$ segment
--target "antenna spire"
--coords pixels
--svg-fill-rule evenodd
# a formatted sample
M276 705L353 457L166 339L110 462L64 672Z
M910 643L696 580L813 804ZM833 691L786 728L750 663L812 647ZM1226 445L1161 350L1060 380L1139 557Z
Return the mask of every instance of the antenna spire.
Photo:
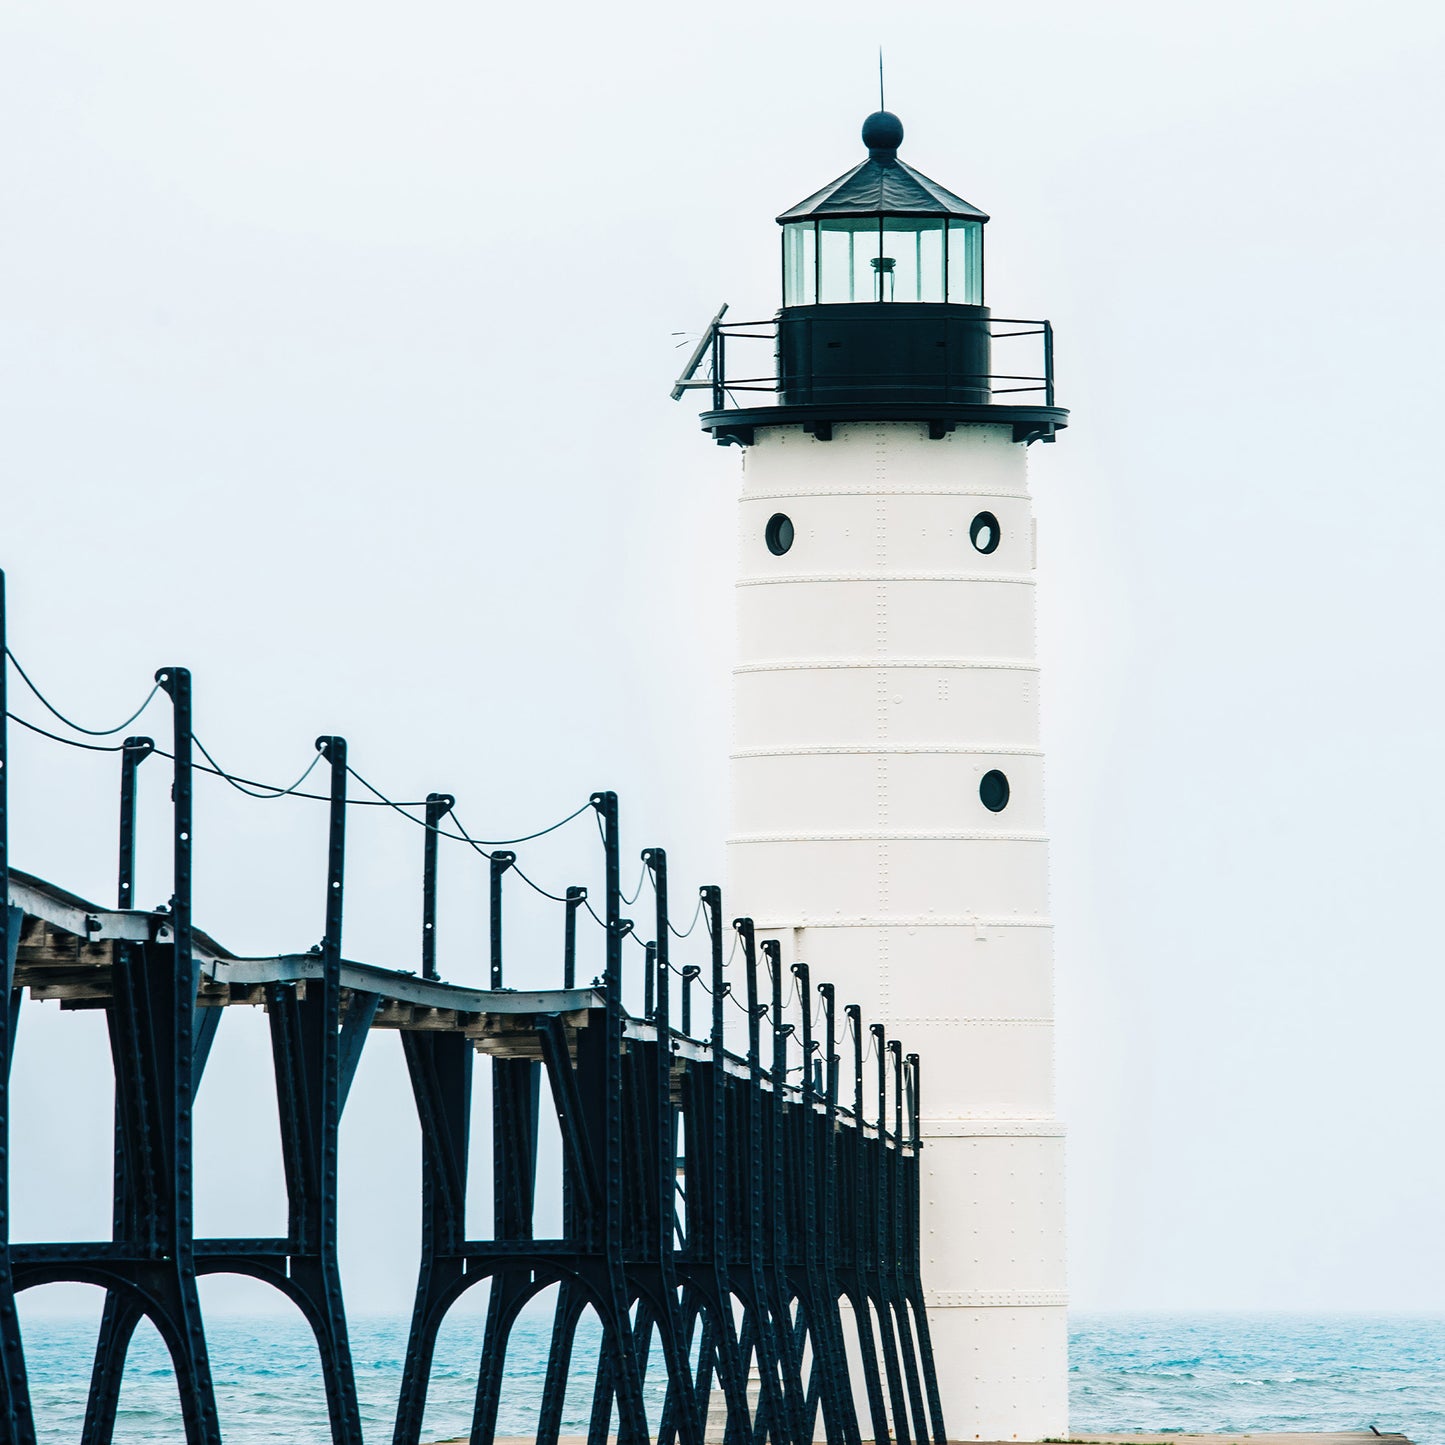
M879 51L879 111L887 110L884 99L884 63L883 48L880 44Z

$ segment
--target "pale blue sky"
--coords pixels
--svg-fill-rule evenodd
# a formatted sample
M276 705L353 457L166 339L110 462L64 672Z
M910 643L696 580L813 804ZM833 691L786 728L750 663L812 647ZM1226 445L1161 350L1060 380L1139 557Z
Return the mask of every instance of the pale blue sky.
M474 832L510 832L563 814L597 786L622 793L630 847L666 842L681 889L722 874L736 452L716 449L669 398L677 331L697 332L724 298L741 318L777 304L776 213L853 163L882 39L907 159L989 212L989 296L1000 313L1053 318L1068 433L1033 454L1059 982L1061 1110L1070 1125L1072 1291L1084 1308L1444 1309L1440 897L1440 441L1442 11L1426 4L877 4L583 5L14 3L0 19L0 187L8 206L0 241L0 561L9 573L13 647L62 703L104 721L124 714L162 662L195 669L201 736L231 767L289 781L321 731L347 734L359 770L405 796L450 789ZM16 1069L16 1228L84 1238L108 1223L109 1074L99 1020L26 1005ZM292 950L319 937L321 817L204 790L199 920L237 950ZM416 1126L395 1039L374 1039L345 1123L347 1286L358 1309L408 1308L416 1227ZM227 1017L200 1102L199 1224L218 1233L266 1232L281 1200L262 1018ZM24 741L16 759L15 863L107 900L113 863L112 766ZM369 822L357 831L347 952L414 967L416 839ZM464 982L482 977L471 874L452 861L443 968ZM143 902L166 896L152 791ZM569 882L566 844L534 865L548 882Z

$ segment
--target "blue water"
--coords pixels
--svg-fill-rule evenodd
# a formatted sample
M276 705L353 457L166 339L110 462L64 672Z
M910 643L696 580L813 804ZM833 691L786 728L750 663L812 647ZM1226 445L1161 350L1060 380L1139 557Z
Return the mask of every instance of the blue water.
M1405 1317L1200 1316L1083 1316L1071 1321L1070 1427L1079 1434L1118 1431L1191 1431L1217 1433L1362 1429L1374 1425L1383 1432L1402 1431L1421 1445L1445 1445L1445 1319Z
M1445 1319L1362 1317L1076 1317L1071 1328L1071 1429L1078 1433L1141 1431L1221 1432L1360 1429L1405 1432L1421 1445L1445 1445ZM314 1348L299 1318L211 1320L208 1335L224 1436L229 1445L279 1441L313 1445L329 1443ZM40 1319L27 1323L26 1344L42 1445L68 1445L80 1436L95 1323ZM148 1329L136 1336L125 1379L117 1445L164 1445L182 1440L169 1364L158 1338ZM367 1442L387 1442L405 1345L406 1321L378 1319L353 1322L353 1349ZM444 1332L430 1394L426 1438L436 1440L467 1433L483 1324L480 1318L458 1318ZM520 1321L509 1360L499 1434L531 1434L545 1365L549 1327L545 1318ZM597 1339L582 1329L563 1432L585 1432Z

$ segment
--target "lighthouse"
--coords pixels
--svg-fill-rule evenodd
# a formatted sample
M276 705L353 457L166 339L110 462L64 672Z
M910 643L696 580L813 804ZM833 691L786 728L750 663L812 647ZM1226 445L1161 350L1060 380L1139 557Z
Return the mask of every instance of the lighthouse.
M713 404L700 420L716 441L741 448L729 868L732 905L781 944L784 963L805 962L922 1060L922 1277L949 1438L1035 1441L1067 1434L1063 1139L1053 1104L1052 948L1036 649L1036 535L1026 465L1034 443L1053 441L1069 415L1054 404L1052 330L1048 323L999 319L985 303L985 213L901 160L902 123L882 110L863 123L864 160L780 216L782 308L766 323L714 322L675 392L709 386Z

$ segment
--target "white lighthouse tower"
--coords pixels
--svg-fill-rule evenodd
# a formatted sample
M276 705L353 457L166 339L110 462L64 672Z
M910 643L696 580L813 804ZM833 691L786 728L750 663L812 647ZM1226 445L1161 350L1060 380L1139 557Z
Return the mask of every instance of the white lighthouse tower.
M1068 414L1053 405L1051 332L1046 323L999 322L984 304L983 230L988 216L898 159L904 129L892 113L876 112L862 127L868 158L782 216L783 304L776 321L777 404L737 406L736 383L759 379L739 340L759 327L713 326L714 408L701 419L717 441L742 446L730 880L732 905L782 942L784 962L802 960L922 1057L924 1285L946 1424L951 1440L1038 1440L1067 1434L1063 1142L1052 1099L1052 960L1035 633L1035 530L1026 475L1030 443L1052 440ZM1039 357L1034 376L1011 355L994 364L1004 336Z

